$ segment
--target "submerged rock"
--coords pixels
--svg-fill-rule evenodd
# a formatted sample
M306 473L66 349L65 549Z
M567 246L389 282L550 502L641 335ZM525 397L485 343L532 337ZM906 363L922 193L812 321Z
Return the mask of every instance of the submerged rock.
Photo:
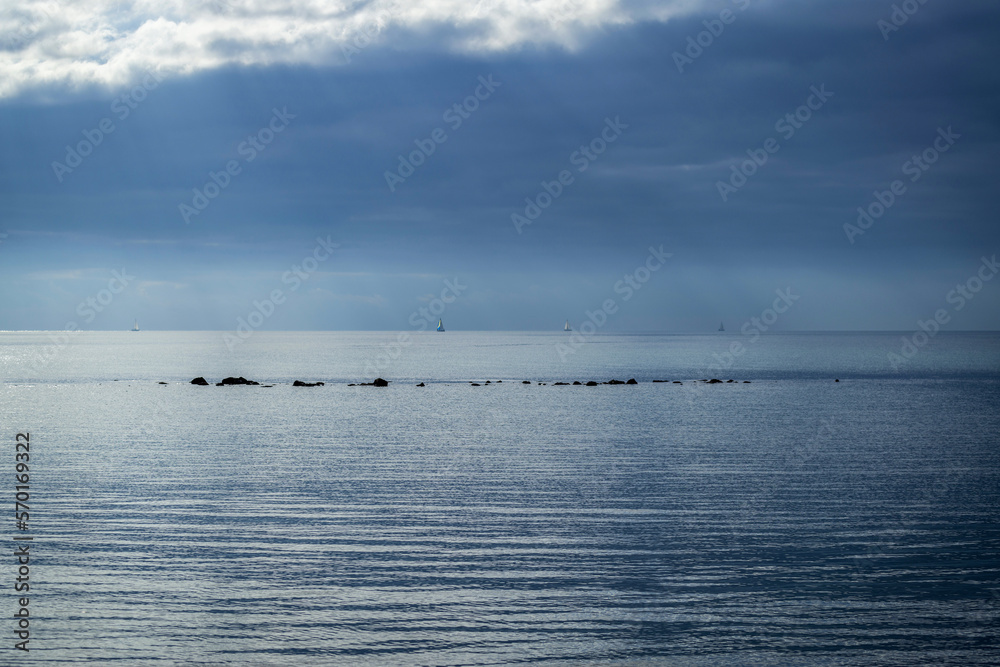
M586 384L586 386L596 386L599 384L595 381L588 381Z
M521 382L523 383L521 384L526 384L530 385L531 383L531 382L526 380Z
M571 384L576 385L582 385L582 383L578 381L575 381Z
M206 386L210 384L202 377L195 377L189 384Z
M633 378L632 378L625 382L627 383L625 384L634 385L638 384L636 380Z
M552 386L567 386L570 384L566 382L556 382L552 384L554 385Z
M718 379L712 378L714 379L707 380L708 384L715 384L722 383L722 381Z
M418 387L425 387L425 383L422 382L416 385Z
M625 382L619 380L613 379L609 381L604 383L605 384L612 385L616 385L625 384Z
M293 382L293 386L300 387L307 387L324 386L324 382L319 382L309 383L297 380Z
M475 386L476 387L481 386L481 384L472 382L473 383L470 383L471 386Z

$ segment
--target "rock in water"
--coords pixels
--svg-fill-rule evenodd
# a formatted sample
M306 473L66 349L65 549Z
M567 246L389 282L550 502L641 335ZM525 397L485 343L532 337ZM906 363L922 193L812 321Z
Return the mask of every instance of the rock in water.
M210 384L202 377L195 377L189 384L198 385L206 386Z
M529 384L530 386L531 382L529 381L522 381L522 384Z
M379 387L387 387L389 383L385 380L381 378L376 378L373 383L374 386Z
M255 381L251 381L246 379L242 377L228 377L224 379L220 382L215 384L216 386L237 385L259 385L259 383Z
M416 385L418 387L425 387L425 383L422 382Z
M325 386L323 382L319 382L309 383L297 380L293 382L293 386L300 387L306 387Z
M632 378L625 382L627 383L625 384L634 385L638 384L636 380L633 378Z
M596 386L599 384L595 381L588 381L586 384L586 386Z

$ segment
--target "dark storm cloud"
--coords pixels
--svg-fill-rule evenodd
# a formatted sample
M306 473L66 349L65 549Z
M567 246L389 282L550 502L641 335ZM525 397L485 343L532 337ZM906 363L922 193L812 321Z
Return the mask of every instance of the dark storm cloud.
M278 328L400 328L420 295L436 291L444 277L461 274L473 285L454 308L468 328L538 328L591 308L656 245L665 244L675 256L608 328L698 329L761 312L775 289L793 285L803 294L786 328L908 328L987 256L999 250L992 187L996 181L998 13L985 3L955 7L930 0L885 40L878 23L891 17L892 3L728 3L670 22L606 27L575 52L547 46L476 55L414 48L414 37L370 45L339 67L232 68L162 82L123 119L111 110L119 91L47 104L17 98L4 105L2 174L7 282L24 273L25 261L10 248L25 249L42 268L118 266L124 257L144 265L150 280L194 287L171 302L179 328L222 328L322 235L332 234L343 244L332 275L319 277L314 305L273 324ZM116 128L60 183L51 165L106 117ZM852 244L844 228L898 179L906 189ZM180 211L233 160L241 170L189 223ZM986 291L958 328L997 327L998 297ZM241 147L267 127L276 109L295 116L250 162ZM527 216L566 170L573 178L520 234L511 215ZM925 170L912 164L948 128L960 137ZM768 159L723 199L719 187L754 154ZM687 42L713 27L724 8L730 21L697 53ZM600 138L610 123L621 131L592 160L581 149ZM401 175L399 164L422 146L434 149L410 175ZM29 284L32 295L65 288L69 306L86 288ZM236 306L215 310L198 299L200 289ZM14 302L11 326L32 326ZM499 83L485 95L480 77ZM153 295L134 307L156 308ZM689 58L679 73L677 52Z

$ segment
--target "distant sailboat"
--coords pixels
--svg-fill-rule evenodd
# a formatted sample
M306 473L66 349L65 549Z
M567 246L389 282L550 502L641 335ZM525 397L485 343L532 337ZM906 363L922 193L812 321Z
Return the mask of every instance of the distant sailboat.
M720 322L720 326L718 330L719 332L723 332L725 331L723 323Z
M439 317L439 322L437 327L436 330L440 332L444 332L445 330L442 320Z
M133 325L132 331L136 332L140 330L138 326L137 320L134 321L134 327Z
M564 331L572 331L572 328L571 328L568 320L566 320L566 322L564 326Z

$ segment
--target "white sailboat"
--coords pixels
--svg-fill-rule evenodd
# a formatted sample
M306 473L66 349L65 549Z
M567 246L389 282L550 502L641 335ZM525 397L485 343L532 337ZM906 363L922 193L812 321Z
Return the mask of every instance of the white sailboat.
M132 331L136 332L141 330L138 328L137 318L134 322L134 327L133 325Z
M718 330L719 332L723 332L725 331L723 323L720 322L720 326Z
M445 330L442 320L439 318L438 326L437 326L436 330L440 332L444 332Z
M568 320L566 320L564 327L564 331L572 331L572 328L571 328Z

